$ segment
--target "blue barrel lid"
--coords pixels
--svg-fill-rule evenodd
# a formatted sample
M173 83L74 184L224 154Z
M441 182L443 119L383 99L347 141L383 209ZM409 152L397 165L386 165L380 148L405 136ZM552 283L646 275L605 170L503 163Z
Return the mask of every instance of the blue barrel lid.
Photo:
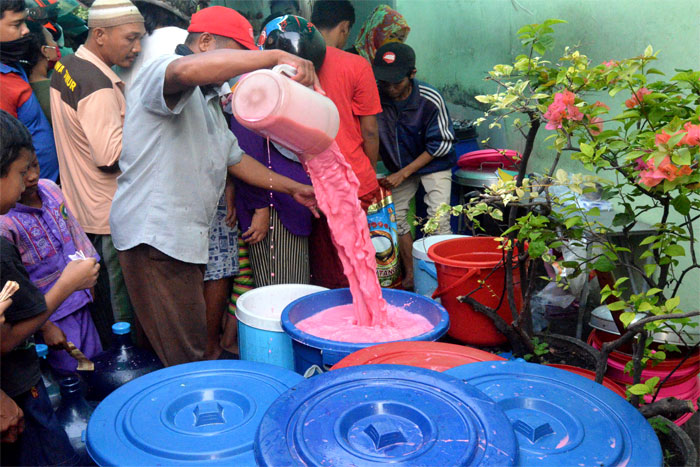
M93 414L87 427L86 442L88 452L98 465L254 465L253 444L256 430L265 411L280 394L301 381L303 377L289 370L273 365L244 361L222 360L183 364L156 371L138 378L119 388L102 401Z
M661 466L663 460L661 448L653 429L637 409L609 389L588 379L561 369L516 360L512 361L474 363L453 368L444 372L463 379L488 395L500 405L512 422L519 444L521 465L540 465L607 466L628 465Z
M120 335L129 334L131 330L131 326L130 323L126 322L116 322L116 323L112 325L112 332L117 335Z
M45 344L36 344L35 346L35 350L39 358L46 358L48 354L48 346Z
M259 465L275 466L288 465L363 465L403 464L408 465L515 465L517 458L517 443L511 426L501 409L480 391L458 379L430 370L399 365L378 364L338 369L304 381L278 398L264 416L256 437L255 456Z

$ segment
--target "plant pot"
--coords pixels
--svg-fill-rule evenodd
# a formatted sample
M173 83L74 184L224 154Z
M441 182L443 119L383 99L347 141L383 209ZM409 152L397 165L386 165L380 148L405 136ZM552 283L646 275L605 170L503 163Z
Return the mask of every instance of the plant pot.
M667 433L663 433L655 427L655 431L659 439L661 445L664 451L664 466L693 467L697 466L698 456L695 445L686 433L672 422L664 417L660 416L656 416L649 420L656 420L660 422L664 422L667 429Z
M581 340L567 336L555 334L537 334L536 337L548 343L550 352L537 358L538 363L564 364L595 371L601 356L599 351Z

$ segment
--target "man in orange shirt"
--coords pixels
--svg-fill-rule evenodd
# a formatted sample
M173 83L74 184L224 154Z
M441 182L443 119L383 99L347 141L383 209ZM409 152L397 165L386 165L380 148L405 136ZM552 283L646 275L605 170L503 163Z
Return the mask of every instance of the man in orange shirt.
M335 104L339 111L340 126L336 141L342 153L352 168L360 183L358 194L364 210L376 200L379 190L376 175L376 166L379 155L379 137L376 115L382 112L379 95L371 65L363 57L342 51L355 19L354 9L349 0L317 0L314 4L311 21L323 36L327 46L325 59L318 75L320 83L327 95ZM312 282L330 288L347 287L348 283L330 237L325 219L316 220L310 241Z
M95 294L96 304L93 317L102 341L109 340L111 324L114 320L132 322L133 312L111 236L109 215L120 172L118 163L122 149L122 136L126 107L124 83L111 68L116 65L125 68L131 67L141 49L140 42L145 33L144 20L136 7L128 0L95 0L88 13L88 25L90 29L87 41L75 53L58 62L52 75L50 92L52 116L61 172L62 188L69 207L103 259L109 280L102 277ZM106 309L114 313L101 314Z

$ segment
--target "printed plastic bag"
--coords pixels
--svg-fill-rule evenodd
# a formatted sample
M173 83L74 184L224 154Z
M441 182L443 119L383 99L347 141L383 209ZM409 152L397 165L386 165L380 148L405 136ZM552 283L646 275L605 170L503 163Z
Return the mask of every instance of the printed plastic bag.
M379 281L381 287L395 288L401 286L401 273L396 219L393 201L390 191L380 187L380 195L367 209L367 217L371 240L376 252L377 273Z

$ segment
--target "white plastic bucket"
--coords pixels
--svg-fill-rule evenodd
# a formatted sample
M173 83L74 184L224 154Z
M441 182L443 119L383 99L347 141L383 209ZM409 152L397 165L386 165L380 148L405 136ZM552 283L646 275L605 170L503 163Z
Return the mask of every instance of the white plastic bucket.
M329 290L323 287L303 284L280 284L253 289L241 295L236 302L236 317L238 321L238 335L240 359L277 365L294 370L294 361L291 339L282 329L280 320L282 312L287 305L297 299L313 293Z

